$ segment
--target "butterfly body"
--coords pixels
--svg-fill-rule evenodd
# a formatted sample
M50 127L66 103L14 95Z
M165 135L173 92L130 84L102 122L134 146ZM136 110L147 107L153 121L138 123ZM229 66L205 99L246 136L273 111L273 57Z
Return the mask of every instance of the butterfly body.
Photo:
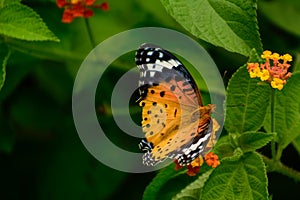
M146 152L143 157L143 164L153 166L167 158L176 159L180 165L187 165L197 158L204 152L209 141L212 135L212 129L213 125L210 114L216 107L211 104L203 106L201 96L197 86L191 75L182 63L171 53L157 46L149 44L143 44L136 53L136 63L140 71L139 89L140 93L139 105L142 107L142 128L145 133L145 138L139 145L140 149Z

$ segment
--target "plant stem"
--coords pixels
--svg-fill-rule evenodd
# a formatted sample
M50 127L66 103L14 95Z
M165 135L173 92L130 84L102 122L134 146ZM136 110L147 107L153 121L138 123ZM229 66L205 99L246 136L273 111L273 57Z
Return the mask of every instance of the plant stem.
M274 133L275 131L275 113L274 115L275 107L275 90L273 89L271 89L271 106L270 111L271 117L270 121L271 119L271 132ZM274 138L271 142L271 150L272 158L275 162L276 158L276 147L275 140Z
M89 37L92 48L94 48L96 45L92 32L92 30L88 19L86 17L85 19L85 23Z
M300 182L300 172L288 167L279 161L277 160L271 159L263 155L262 156L263 160L267 166L268 167L268 171L272 172L274 171L289 177L293 179L297 182Z

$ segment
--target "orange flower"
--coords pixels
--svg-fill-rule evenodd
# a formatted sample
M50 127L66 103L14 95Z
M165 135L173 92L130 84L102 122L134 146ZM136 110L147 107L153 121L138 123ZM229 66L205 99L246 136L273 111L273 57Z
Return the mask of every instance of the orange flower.
M66 23L70 23L77 17L81 17L88 18L94 15L94 11L90 8L96 8L106 11L109 9L108 3L106 2L105 2L101 4L95 4L95 0L56 0L56 3L59 8L64 8L64 14L63 12L62 22Z
M200 172L200 167L203 165L204 161L202 156L200 156L194 160L189 164L185 167L187 167L187 175L192 176L198 175L196 174ZM205 155L205 162L208 164L206 165L213 167L211 168L215 168L220 165L220 162L217 155L211 152L209 152L209 153ZM174 162L176 165L175 170L178 170L183 168L183 166L179 164L177 160L174 160Z
M195 176L196 174L200 172L200 167L201 167L203 163L203 159L202 156L200 156L194 160L189 164L185 167L187 167L187 175L191 176ZM174 163L176 164L175 169L175 170L179 170L183 168L183 166L179 164L177 160L175 158Z
M59 8L61 8L67 5L68 3L67 4L66 0L56 0L56 3Z
M104 11L108 11L109 9L109 4L106 2L105 2L101 4L101 9Z
M200 171L200 166L196 166L194 167L191 165L187 165L187 173L186 171L187 175L192 176L196 176L198 172L199 174Z
M209 152L209 153L205 155L205 162L208 164L206 165L213 167L211 168L215 168L220 165L220 162L217 155L212 152Z
M200 156L194 160L188 165L187 166L187 171L186 173L190 176L194 176L198 173L200 172L200 168L203 164L204 162L202 156Z
M97 0L85 0L85 4L88 6L92 6L95 2Z
M176 164L175 169L176 171L182 169L183 167L183 166L179 164L177 159L175 159L174 162Z
M271 87L279 90L283 90L282 89L285 83L286 85L286 80L293 74L287 71L290 66L290 64L286 63L292 61L292 56L288 54L283 55L281 56L277 53L272 53L271 51L265 50L261 56L261 58L265 59L265 63L248 63L248 67L247 67L250 77L251 78L255 78L257 77L261 79L261 81L266 81L270 83Z
M72 10L68 9L65 9L64 14L63 12L62 22L65 23L71 23L72 22L74 18Z

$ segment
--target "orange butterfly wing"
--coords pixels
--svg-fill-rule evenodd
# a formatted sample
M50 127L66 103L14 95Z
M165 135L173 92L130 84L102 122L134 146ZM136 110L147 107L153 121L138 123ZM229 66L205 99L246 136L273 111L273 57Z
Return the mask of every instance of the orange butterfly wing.
M146 139L140 143L140 148L147 151L143 158L144 165L154 165L162 161L167 158L176 158L181 165L189 164L204 151L206 145L210 138L212 125L210 115L213 105L203 107L201 97L198 89L194 81L189 73L179 60L169 52L153 45L146 44L141 46L136 55L136 62L140 70L140 95L141 93L140 105L143 109L142 114L143 119L142 124L143 130L146 134Z

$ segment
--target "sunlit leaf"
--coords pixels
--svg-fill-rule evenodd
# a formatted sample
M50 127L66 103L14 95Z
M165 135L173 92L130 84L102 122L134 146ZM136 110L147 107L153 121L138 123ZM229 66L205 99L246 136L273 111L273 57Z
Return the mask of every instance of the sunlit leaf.
M270 87L267 85L258 85L259 79L250 78L248 71L245 65L239 69L232 77L229 82L227 89L227 109L225 126L227 130L232 133L236 132L238 133L242 133L246 131L256 131L262 126L265 116L267 108L269 104L270 94Z
M22 0L0 0L0 8L1 8L6 5L11 4L18 3Z
M162 200L166 199L170 199L180 192L183 189L190 183L197 179L197 177L196 176L192 177L188 176L185 172L186 170L182 169L178 171L174 171L175 164L174 166L173 164L168 166L161 170L147 187L145 191L143 196L143 200L161 199ZM207 166L202 166L201 168L201 172L205 173L208 169L209 170Z
M204 187L205 183L209 177L213 170L212 169L200 175L197 180L196 180L190 184L179 193L173 198L171 199L174 200L191 199L199 199L202 188Z
M213 171L206 183L202 191L199 199L208 200L221 200L225 199L246 200L264 200L268 199L267 183L267 179L265 166L261 158L256 152L251 152L244 155L240 160L236 161L225 161Z
M11 53L10 51L5 44L1 44L0 42L0 64L1 62L0 71L0 92L4 84L6 76L6 67L8 59L9 58Z
M225 48L226 50L239 53L243 55L249 55L250 50L253 48L260 50L262 47L259 36L256 15L256 1L246 1L234 0L228 1L190 0L184 0L180 1L172 0L161 0L166 9L169 13L172 16L186 29L195 36L212 44L218 46Z
M243 152L254 151L264 146L274 138L275 134L270 133L256 132L247 132L239 136L238 141L243 151Z
M29 7L24 5L15 3L16 4L10 4L6 5L0 9L0 33L6 36L29 41L60 41L48 28L37 13Z

